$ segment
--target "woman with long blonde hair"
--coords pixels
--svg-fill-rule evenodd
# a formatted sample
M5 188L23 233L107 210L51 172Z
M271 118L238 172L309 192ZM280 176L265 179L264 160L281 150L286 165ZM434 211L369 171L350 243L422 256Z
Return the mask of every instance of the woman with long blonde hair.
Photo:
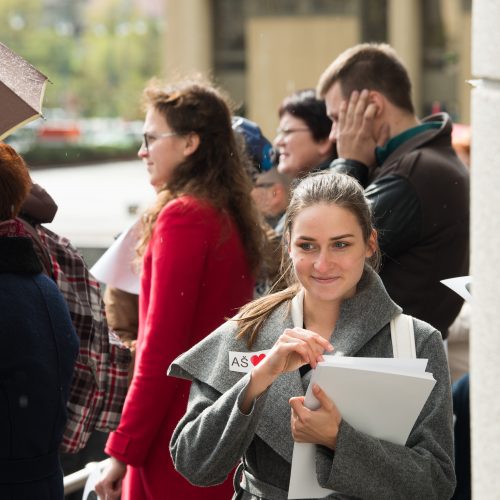
M157 202L145 215L138 250L142 260L141 285L139 300L139 326L134 373L119 427L109 437L105 452L112 456L111 463L97 487L97 491L104 499L118 498L121 490L122 499L217 499L227 497L232 490L229 484L214 488L194 488L174 470L168 446L173 428L185 410L190 384L166 377L166 370L175 357L196 343L252 298L254 281L260 266L262 238L257 212L251 201L251 183L245 171L232 128L230 110L222 94L209 84L198 80L187 80L164 88L155 83L145 90L146 113L143 144L139 152L157 192Z
M327 498L398 499L449 499L454 491L453 448L451 399L448 369L440 333L428 324L413 318L416 356L428 359L428 371L433 373L436 383L405 444L395 444L363 433L348 422L318 384L312 388L321 406L313 411L304 405L304 396L312 371L324 355L393 358L390 321L402 311L390 298L372 266L377 260L376 232L372 225L370 208L360 185L352 178L342 174L323 173L306 177L295 189L287 211L284 236L287 247L285 255L290 265L289 288L249 303L237 315L176 360L169 369L169 375L193 381L187 411L173 433L171 451L176 469L196 485L218 484L240 462L234 500L287 500L294 441L315 445L314 467L319 485L332 491Z

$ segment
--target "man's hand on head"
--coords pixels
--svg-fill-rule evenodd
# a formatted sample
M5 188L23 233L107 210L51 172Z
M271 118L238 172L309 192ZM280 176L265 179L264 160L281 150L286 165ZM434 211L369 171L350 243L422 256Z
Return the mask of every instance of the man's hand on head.
M373 102L369 102L369 90L364 90L360 92L354 90L349 99L342 101L339 112L338 126L337 147L339 157L358 161L370 168L375 167L375 147L378 145L383 145L389 137L389 127L386 125L381 126L379 131L375 132L375 119L377 112L377 105Z

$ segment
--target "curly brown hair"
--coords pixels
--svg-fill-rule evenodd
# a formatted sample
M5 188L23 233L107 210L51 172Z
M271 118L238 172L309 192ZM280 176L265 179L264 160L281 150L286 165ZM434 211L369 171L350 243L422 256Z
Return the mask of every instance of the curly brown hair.
M256 277L261 264L263 239L259 216L250 194L252 187L251 180L245 171L241 148L237 145L231 121L231 113L227 98L213 85L199 77L195 77L165 87L155 80L144 90L144 104L146 110L153 108L163 116L172 130L180 135L196 132L200 141L196 150L175 169L165 186L158 193L156 204L147 211L143 219L143 233L138 245L138 254L142 256L151 237L156 220L161 210L169 201L186 194L206 200L219 210L227 212L236 224L245 249L249 264Z
M0 221L8 220L16 217L31 188L32 184L28 169L22 157L10 146L4 143L0 143Z

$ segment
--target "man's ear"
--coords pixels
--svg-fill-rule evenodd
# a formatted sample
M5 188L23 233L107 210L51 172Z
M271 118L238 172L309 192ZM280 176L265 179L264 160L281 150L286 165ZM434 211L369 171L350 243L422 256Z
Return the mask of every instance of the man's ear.
M369 93L369 103L374 103L376 106L376 112L375 116L376 118L380 118L383 114L385 110L386 104L386 99L380 92L373 90L372 89Z
M319 153L323 156L331 153L333 149L333 144L329 137L326 138L321 140L317 142L319 151Z
M285 189L283 185L280 183L278 182L274 184L273 189L273 197L282 197L285 191Z
M198 149L200 142L200 138L198 134L194 132L190 132L186 137L185 141L184 154L186 157L191 155L192 154Z

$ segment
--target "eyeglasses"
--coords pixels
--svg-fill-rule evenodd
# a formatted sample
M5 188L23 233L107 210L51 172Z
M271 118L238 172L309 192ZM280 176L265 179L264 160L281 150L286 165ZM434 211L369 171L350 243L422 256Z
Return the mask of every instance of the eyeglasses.
M152 143L159 139L179 135L175 132L164 132L166 133L158 134L154 134L144 133L143 136L143 142L146 152L150 153L149 152L149 148Z
M275 131L277 132L277 136L280 136L287 137L293 133L297 132L306 131L310 131L310 129L308 128L288 128L290 129L284 128L279 128Z
M262 183L258 183L254 184L254 188L270 188L274 186L276 184L272 182L263 183L265 182Z

